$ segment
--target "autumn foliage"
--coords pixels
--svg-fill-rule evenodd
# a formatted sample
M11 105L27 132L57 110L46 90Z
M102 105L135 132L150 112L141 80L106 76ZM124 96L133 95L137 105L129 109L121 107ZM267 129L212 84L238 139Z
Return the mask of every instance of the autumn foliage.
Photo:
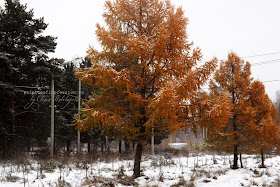
M279 141L279 131L276 123L277 119L277 112L276 108L272 103L268 96L265 92L265 88L263 84L259 81L254 81L251 87L249 100L254 111L254 115L252 119L252 122L248 124L248 130L247 128L248 133L246 135L246 139L247 143L244 145L247 145L246 149L251 152L256 153L260 153L262 157L262 162L261 167L265 167L264 162L264 151L271 149L276 147Z
M134 177L140 177L140 165L143 148L152 136L168 135L188 126L194 130L208 129L208 139L212 140L212 144L224 149L233 150L234 156L233 169L238 168L237 162L239 153L254 144L254 149L266 150L272 147L278 140L278 130L275 124L276 112L264 90L264 86L258 81L253 82L251 75L250 63L243 60L234 53L230 53L227 60L222 61L210 84L210 93L203 92L201 88L215 70L217 62L216 58L199 66L198 62L203 58L199 48L194 48L192 43L188 41L186 29L188 19L184 17L183 8L175 8L169 1L151 0L117 0L105 2L105 10L103 15L106 26L97 25L96 35L102 47L102 51L96 51L93 46L89 48L87 57L92 63L92 67L78 70L77 76L85 84L92 85L94 91L88 102L83 103L83 107L80 118L76 117L76 125L79 130L85 131L95 129L100 130L103 134L113 136L117 139L133 140L137 143L134 166Z
M198 111L199 108L194 109L191 103L216 67L216 58L201 66L197 66L202 57L200 50L192 47L192 43L187 40L186 28L188 20L184 16L182 8L174 8L170 1L148 0L117 0L112 2L106 0L104 16L106 27L102 27L98 23L96 33L99 41L103 48L100 52L91 47L88 51L88 57L92 62L92 68L80 69L77 75L83 82L91 85L95 90L90 99L84 106L80 120L77 120L77 127L81 130L89 130L93 128L101 129L103 133L111 133L117 138L125 138L129 140L134 140L138 142L135 157L134 176L138 177L140 173L140 162L143 147L152 135L152 129L155 129L158 135L174 132L193 123L194 116L190 115L191 111ZM223 105L216 107L213 103L207 106L209 111L207 115L217 110L221 110ZM216 118L220 115L217 111Z
M229 53L227 60L221 62L219 69L216 72L212 81L210 82L211 92L215 95L220 92L228 92L231 99L231 103L232 107L231 112L232 116L227 121L227 125L225 125L221 131L213 135L210 139L210 141L214 147L223 150L233 152L234 156L233 169L238 168L238 154L245 152L261 153L263 159L263 151L275 147L279 141L279 134L277 124L276 126L277 113L275 108L265 91L264 85L258 81L253 81L250 69L250 63L243 60L234 53Z

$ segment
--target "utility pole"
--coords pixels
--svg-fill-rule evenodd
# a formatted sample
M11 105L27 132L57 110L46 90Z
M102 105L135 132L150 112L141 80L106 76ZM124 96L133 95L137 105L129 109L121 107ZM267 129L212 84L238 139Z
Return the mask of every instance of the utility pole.
M52 74L51 89L51 141L50 154L51 158L53 158L54 150L54 79Z
M152 155L154 155L154 128L152 128L152 134L151 141L151 145Z
M79 79L79 84L78 99L78 120L80 120L80 109L81 105L80 107L81 99L81 79ZM80 132L78 128L78 133L77 137L78 135L77 146L77 153L79 154L81 150L80 147L81 149L80 144Z
M54 152L54 71L57 67L56 65L52 71L51 89L51 138L50 153L50 157L53 158ZM79 101L78 108L79 118L80 116L80 101L81 95L80 97L81 83L79 78ZM79 146L80 148L80 133L78 130L78 152L80 151ZM62 64L75 61L76 60L81 59L83 58L79 57L74 59L73 60L62 63Z

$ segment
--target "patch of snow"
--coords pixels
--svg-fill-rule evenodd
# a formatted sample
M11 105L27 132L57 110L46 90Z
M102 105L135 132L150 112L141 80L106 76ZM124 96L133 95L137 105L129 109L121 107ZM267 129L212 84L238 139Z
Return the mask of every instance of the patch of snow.
M187 143L168 143L169 146L175 149L178 149L179 150L187 145Z
M141 164L142 176L134 180L140 186L156 186L167 187L175 184L188 183L192 183L196 186L203 187L221 187L252 186L256 185L261 186L267 185L268 186L272 185L277 186L280 182L280 156L273 156L265 159L266 168L259 168L260 162L260 158L252 155L243 155L243 162L244 168L233 170L229 169L233 159L231 155L222 156L216 155L199 155L201 156L178 157L148 156L144 157ZM84 163L80 160L74 161L69 160L64 164L53 162L53 168L48 170L46 166L40 173L40 164L36 161L29 161L30 164L23 165L8 163L0 163L0 187L19 187L24 186L24 180L26 186L32 187L43 186L59 186L59 184L65 186L96 186L96 182L99 177L101 182L111 181L117 186L126 186L119 181L121 174L124 179L133 175L133 160L125 160L121 161L116 159L114 162L106 162L97 161L92 164Z

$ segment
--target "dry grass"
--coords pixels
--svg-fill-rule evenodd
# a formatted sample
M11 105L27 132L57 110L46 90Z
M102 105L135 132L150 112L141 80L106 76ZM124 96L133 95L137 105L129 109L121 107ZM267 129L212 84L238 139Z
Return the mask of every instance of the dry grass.
M195 187L194 181L186 181L184 177L185 176L179 176L179 182L175 184L174 184L170 187Z
M136 184L135 179L131 177L115 178L96 177L90 177L84 181L82 185L84 186L88 186L91 185L97 187L113 187L117 185L115 184L120 184L126 186L135 186Z

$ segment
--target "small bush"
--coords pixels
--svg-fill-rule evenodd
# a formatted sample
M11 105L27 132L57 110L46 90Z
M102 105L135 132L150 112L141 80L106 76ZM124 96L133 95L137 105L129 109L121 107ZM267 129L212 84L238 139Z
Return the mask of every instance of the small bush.
M251 182L252 187L253 186L259 186L257 182L253 180Z
M57 167L54 161L52 160L45 162L41 164L41 170L42 170L49 173L53 173L54 171Z
M280 177L279 177L274 181L274 185L272 186L279 187L280 185Z
M189 182L185 180L184 176L179 176L179 182L175 184L174 184L170 187L195 187L195 185L193 181L192 181Z
M19 177L10 175L11 176L6 176L6 181L9 182L17 182L20 178Z
M164 181L164 177L163 172L160 172L159 175L159 181L162 182Z
M228 170L226 169L220 169L215 171L214 170L213 175L217 176L215 175L222 176L220 175L225 175Z
M120 178L124 177L125 176L124 171L124 166L122 165L118 170L118 172L117 177Z
M60 179L56 182L56 186L59 187L72 187L70 186L72 185L64 180L60 180Z

